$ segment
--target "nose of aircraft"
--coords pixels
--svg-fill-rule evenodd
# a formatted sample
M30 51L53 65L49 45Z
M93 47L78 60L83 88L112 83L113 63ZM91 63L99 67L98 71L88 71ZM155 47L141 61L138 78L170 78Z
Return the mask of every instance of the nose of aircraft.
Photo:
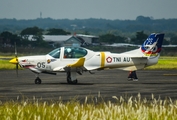
M14 58L9 61L9 62L13 64L17 64L18 62L18 58Z

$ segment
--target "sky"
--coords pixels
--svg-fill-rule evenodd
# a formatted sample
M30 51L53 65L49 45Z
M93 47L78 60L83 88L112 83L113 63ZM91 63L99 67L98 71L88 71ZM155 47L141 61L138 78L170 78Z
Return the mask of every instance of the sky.
M33 19L40 18L40 16L43 18L64 19L79 19L98 18L114 20L116 19L123 20L135 20L137 16L153 17L155 19L163 19L177 18L177 0L0 0L0 19L6 18L11 19L15 18L16 19L20 20L21 19Z

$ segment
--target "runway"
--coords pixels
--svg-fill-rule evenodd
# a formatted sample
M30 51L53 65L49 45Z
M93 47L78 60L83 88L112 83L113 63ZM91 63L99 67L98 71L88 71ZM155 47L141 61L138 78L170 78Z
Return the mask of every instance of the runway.
M46 101L51 101L51 100L55 101L57 100L68 101L74 98L76 98L81 101L85 100L86 96L92 97L93 99L100 98L106 101L108 100L113 101L115 100L111 97L116 95L119 99L120 96L137 96L139 92L142 98L150 99L152 94L157 98L165 99L165 98L169 97L173 99L177 99L177 71L173 70L143 70L137 71L137 74L139 81L127 81L128 72L125 71L115 70L95 71L95 74L91 74L88 72L86 72L82 75L77 76L78 80L78 84L76 85L67 84L66 79L66 73L59 73L58 75L54 75L40 74L40 77L43 83L39 85L34 84L35 74L28 70L20 70L17 78L15 70L0 70L0 101L7 101L14 100L12 101L20 100L24 100L28 99L31 100L36 99Z

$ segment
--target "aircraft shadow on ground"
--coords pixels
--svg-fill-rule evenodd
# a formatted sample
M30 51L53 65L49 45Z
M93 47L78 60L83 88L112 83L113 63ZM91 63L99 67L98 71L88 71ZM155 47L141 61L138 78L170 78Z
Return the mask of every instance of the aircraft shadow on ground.
M48 85L95 85L92 83L83 83L71 84L66 83L62 82L60 83L43 83L41 84Z
M177 84L177 82L173 82L165 83L167 82L162 83L161 81L161 83L157 82L156 83L152 82L154 83L140 83L143 84L164 84L162 85L169 84Z

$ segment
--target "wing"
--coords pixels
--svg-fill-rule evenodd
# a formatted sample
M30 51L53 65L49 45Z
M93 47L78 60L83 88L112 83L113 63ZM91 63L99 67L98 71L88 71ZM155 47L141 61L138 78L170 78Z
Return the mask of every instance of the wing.
M78 61L72 64L68 64L67 67L83 67L85 60L85 58L80 58Z
M33 67L28 67L28 70L29 68L32 72L40 74L38 73L41 73L41 71Z
M85 58L80 58L79 60L74 63L69 64L65 66L62 66L54 68L53 71L65 71L65 69L70 68L79 68L84 66Z

